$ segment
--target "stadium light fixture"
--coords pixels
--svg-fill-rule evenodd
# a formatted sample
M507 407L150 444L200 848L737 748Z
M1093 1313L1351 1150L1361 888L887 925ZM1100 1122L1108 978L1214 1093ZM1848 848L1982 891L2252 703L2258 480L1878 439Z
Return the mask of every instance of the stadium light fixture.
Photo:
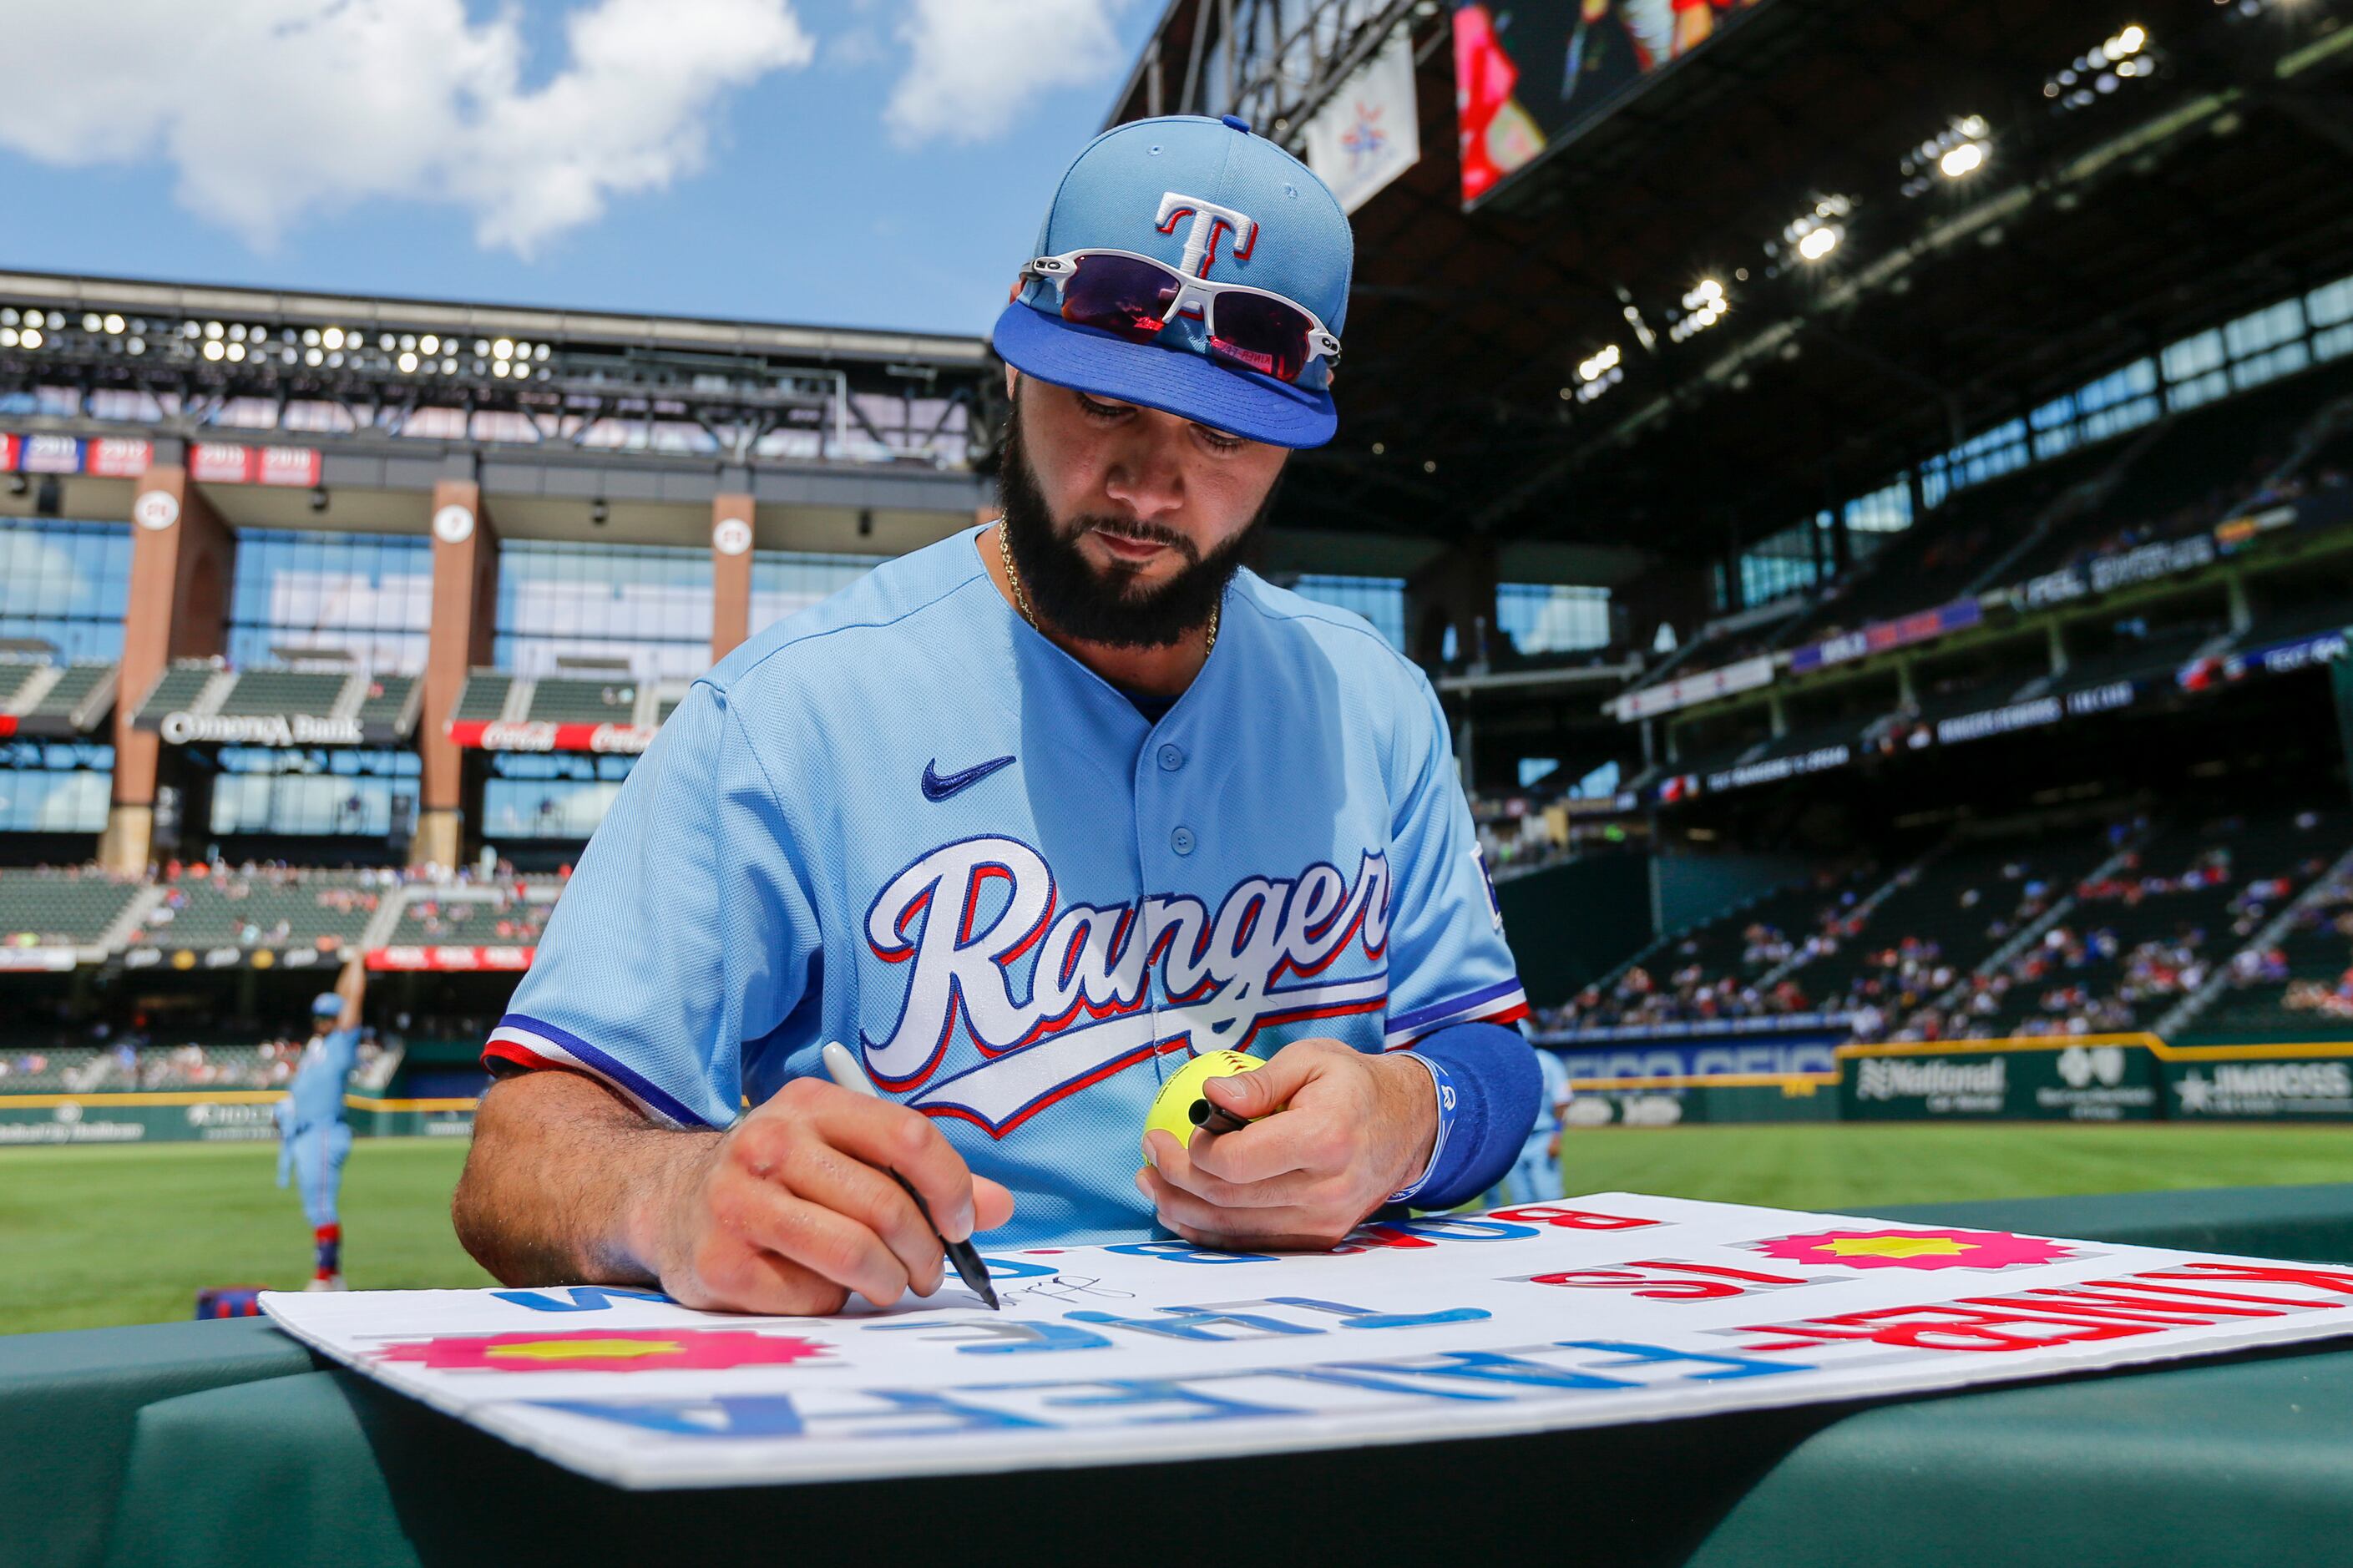
M1985 160L1984 143L1968 141L1946 152L1938 161L1939 171L1947 179L1959 179L1981 167Z
M13 327L0 327L0 348L12 348L18 345L19 336L18 330Z
M1683 314L1670 328L1670 338L1676 342L1682 342L1718 323L1728 310L1728 301L1723 285L1710 277L1701 280L1683 295L1682 301Z
M1808 262L1818 262L1828 257L1841 242L1841 231L1835 224L1826 224L1810 229L1799 238L1797 248L1800 257Z

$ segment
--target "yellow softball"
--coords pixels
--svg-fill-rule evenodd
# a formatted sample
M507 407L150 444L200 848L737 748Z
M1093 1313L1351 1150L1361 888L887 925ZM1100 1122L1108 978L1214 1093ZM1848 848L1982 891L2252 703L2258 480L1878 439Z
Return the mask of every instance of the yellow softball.
M1261 1059L1233 1050L1217 1050L1193 1058L1164 1082L1146 1118L1145 1133L1155 1129L1169 1132L1181 1146L1187 1146L1196 1129L1189 1115L1193 1103L1203 1097L1203 1088L1208 1079L1255 1070L1266 1065Z

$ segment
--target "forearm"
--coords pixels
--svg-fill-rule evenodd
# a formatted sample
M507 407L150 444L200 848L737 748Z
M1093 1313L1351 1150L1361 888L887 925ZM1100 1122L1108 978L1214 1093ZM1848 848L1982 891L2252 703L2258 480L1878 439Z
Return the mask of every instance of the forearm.
M459 1240L488 1272L509 1285L563 1283L643 1284L659 1282L664 1271L659 1216L670 1212L712 1155L721 1133L659 1127L597 1082L569 1071L544 1070L500 1080L486 1093L477 1112L473 1142L451 1205Z

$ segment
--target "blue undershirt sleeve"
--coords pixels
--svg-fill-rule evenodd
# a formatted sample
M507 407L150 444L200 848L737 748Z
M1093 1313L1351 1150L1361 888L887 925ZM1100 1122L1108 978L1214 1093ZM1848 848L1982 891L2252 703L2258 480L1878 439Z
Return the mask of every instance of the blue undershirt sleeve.
M1490 1190L1509 1171L1535 1125L1543 1092L1542 1077L1533 1048L1515 1028L1488 1022L1468 1022L1446 1026L1420 1038L1409 1049L1441 1068L1457 1099L1452 1123L1436 1154L1433 1165L1411 1194L1411 1207L1426 1211L1449 1209Z

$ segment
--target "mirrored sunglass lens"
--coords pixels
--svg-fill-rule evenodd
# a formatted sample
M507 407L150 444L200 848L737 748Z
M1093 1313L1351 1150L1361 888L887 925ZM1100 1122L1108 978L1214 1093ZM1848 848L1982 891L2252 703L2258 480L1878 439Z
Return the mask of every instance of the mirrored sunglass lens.
M1212 356L1243 368L1292 383L1307 363L1310 321L1303 311L1287 303L1264 295L1220 294L1215 305L1215 329L1208 340Z
M1160 331L1179 293L1181 284L1174 275L1150 264L1124 258L1092 256L1078 258L1073 274L1062 290L1061 312L1065 320L1124 335L1136 341L1148 341Z

